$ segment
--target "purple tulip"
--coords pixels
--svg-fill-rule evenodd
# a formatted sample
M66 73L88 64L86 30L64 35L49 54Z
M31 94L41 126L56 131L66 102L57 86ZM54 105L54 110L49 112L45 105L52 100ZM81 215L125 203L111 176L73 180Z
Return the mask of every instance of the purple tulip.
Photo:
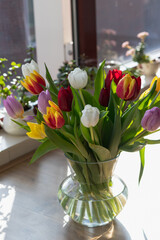
M142 119L141 123L142 127L148 131L152 132L153 131L154 131L160 127L160 108L156 107L153 107L153 108L146 111Z
M38 99L38 107L39 111L43 114L46 114L47 113L46 108L51 106L49 105L48 101L50 100L52 101L52 100L51 96L48 90L45 91L42 91L39 96Z
M23 107L21 103L17 101L13 95L11 95L7 97L6 100L3 100L4 107L5 107L7 112L10 117L15 119L19 118L23 118L23 115L24 111Z

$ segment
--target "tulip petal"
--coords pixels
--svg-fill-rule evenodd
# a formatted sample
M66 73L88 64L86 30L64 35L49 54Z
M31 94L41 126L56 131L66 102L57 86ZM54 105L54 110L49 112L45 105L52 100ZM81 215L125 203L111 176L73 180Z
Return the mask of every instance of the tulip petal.
M57 106L53 101L49 101L50 106L54 108L56 110L54 111L58 111L63 117L63 114L59 107L58 108L58 104Z
M4 107L5 107L8 114L11 118L16 118L16 116L13 110L10 106L8 102L5 100L3 100Z
M37 139L44 139L46 136L45 132L44 125L43 123L39 124L35 123L27 122L28 127L29 126L31 131L26 133L30 138Z

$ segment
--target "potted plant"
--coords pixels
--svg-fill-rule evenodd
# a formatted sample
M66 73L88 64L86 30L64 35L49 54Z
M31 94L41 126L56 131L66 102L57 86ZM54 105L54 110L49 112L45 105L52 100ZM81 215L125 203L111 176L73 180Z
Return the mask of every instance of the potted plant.
M21 82L23 79L22 75L18 71L21 70L21 64L15 62L13 60L8 68L8 60L5 58L0 58L0 96L1 106L3 106L3 102L8 96L12 96L13 93L20 103L21 103L24 110L24 114L27 115L33 115L33 103L37 100L37 96L33 96L30 94L28 92L21 84ZM8 114L3 110L5 109L1 109L1 113L2 113L4 117L0 121L0 126L8 133L14 135L25 135L26 131L23 129L17 126L11 119Z
M122 43L122 48L126 48L128 49L126 52L126 56L132 56L132 60L138 63L138 68L141 72L143 74L147 76L152 76L156 75L156 73L158 69L159 65L159 61L157 60L151 60L149 56L145 54L146 43L145 42L147 36L149 36L149 33L147 32L141 32L137 34L137 38L141 39L140 40L140 41L136 47L131 46L129 42L130 41L126 41Z

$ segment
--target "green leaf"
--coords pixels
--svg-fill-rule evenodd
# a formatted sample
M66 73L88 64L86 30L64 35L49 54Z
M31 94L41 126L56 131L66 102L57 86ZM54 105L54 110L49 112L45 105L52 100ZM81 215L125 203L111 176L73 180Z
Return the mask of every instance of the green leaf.
M142 142L146 144L160 144L160 139L156 140L145 139L141 139Z
M112 81L111 86L111 96L113 104L114 114L114 120L112 133L110 138L109 149L111 153L111 157L115 157L118 153L118 148L121 138L121 123L120 110L118 108L116 100L116 96L113 91L114 91L114 87L115 85L114 81Z
M111 121L114 122L115 113L114 108L115 104L117 109L117 107L120 103L120 101L121 99L117 96L116 91L117 86L115 82L112 80L111 84L110 93L110 97L109 101L108 110L109 114L108 115Z
M141 164L140 168L139 179L139 184L140 182L143 174L145 162L145 147L143 148L139 151L140 155Z
M96 75L94 86L95 90L94 95L94 97L98 103L99 99L100 92L104 85L105 75L104 67L105 63L105 59L101 64Z
M120 147L121 152L122 151L131 152L140 151L146 144L142 142L134 142L133 144L127 145L128 144L121 146L123 147Z
M105 148L102 146L89 143L90 148L95 152L97 156L100 161L104 161L109 159L111 158L111 154L109 150L106 148Z
M89 104L94 107L96 107L100 109L100 108L104 109L104 107L100 106L99 102L96 101L94 97L95 96L90 95L92 94L87 91L83 89L82 88L82 92L85 102L86 105Z
M71 143L67 141L64 137L59 135L56 131L57 130L54 130L50 128L46 125L45 127L45 131L48 137L57 147L57 148L61 149L64 153L72 153L76 155L82 160L84 160L83 157L76 147Z
M46 78L50 86L50 90L52 91L57 95L58 94L58 90L55 85L52 78L46 65L45 63L46 73Z
M29 132L30 130L29 126L22 124L19 122L15 120L12 119L10 119L22 128Z
M85 127L81 122L80 125L81 132L85 140L89 143L91 143L92 142L90 133L89 129Z
M54 103L58 104L58 97L57 96L53 91L49 90L52 100Z
M48 139L40 145L37 149L33 155L31 160L30 163L30 164L33 163L38 159L44 155L48 152L52 150L55 150L57 148L53 143L51 140Z
M91 160L86 148L85 147L81 141L78 135L77 130L77 121L75 117L74 132L76 144L76 146L81 153L88 161Z
M77 90L71 87L72 92L73 96L72 110L73 108L77 113L79 116L81 113L81 112L83 109L84 108L83 105L82 101L79 94Z

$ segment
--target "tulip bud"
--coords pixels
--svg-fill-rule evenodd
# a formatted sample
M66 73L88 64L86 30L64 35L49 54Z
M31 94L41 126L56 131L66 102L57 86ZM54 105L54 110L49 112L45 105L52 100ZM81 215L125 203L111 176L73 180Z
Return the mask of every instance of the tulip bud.
M67 89L64 89L62 86L58 93L58 104L61 110L64 111L69 112L71 111L73 96L72 92L69 86L68 87Z
M134 100L138 95L140 91L141 85L141 79L140 77L136 78L133 75L132 77L128 74L126 74L119 82L117 86L116 92L119 98L120 97L121 99L128 100Z
M38 107L39 111L43 114L46 114L47 110L45 109L50 106L49 104L49 100L53 100L51 98L50 92L49 94L48 88L46 91L42 91L39 96L38 99Z
M93 107L90 105L86 105L83 111L82 110L82 114L81 121L84 126L87 127L87 128L96 126L99 120L99 116L100 112L98 108L94 107Z
M49 127L53 129L60 128L64 125L65 121L63 117L63 114L59 107L53 102L51 101L49 101L49 105L52 107L47 107L47 114L44 114L43 117L46 123Z
M21 103L17 101L13 95L9 96L8 96L6 100L3 100L3 103L9 116L12 118L16 119L19 118L23 118L24 111L23 107Z
M76 89L81 89L85 87L86 87L88 80L88 76L86 71L84 70L79 69L81 68L75 68L73 71L72 70L68 76L68 79L71 86Z
M160 108L156 107L153 107L153 108L146 111L142 119L141 123L142 127L148 131L152 132L153 131L157 130L160 126Z
M110 95L110 91L108 89L102 88L100 94L99 98L99 102L102 106L107 107L109 102Z
M25 88L31 93L35 95L36 95L40 94L43 90L43 86L44 88L46 85L44 78L39 74L39 71L38 66L36 62L32 60L31 63L27 63L23 65L22 66L22 72L25 78L23 82L22 80L21 83L23 86Z

